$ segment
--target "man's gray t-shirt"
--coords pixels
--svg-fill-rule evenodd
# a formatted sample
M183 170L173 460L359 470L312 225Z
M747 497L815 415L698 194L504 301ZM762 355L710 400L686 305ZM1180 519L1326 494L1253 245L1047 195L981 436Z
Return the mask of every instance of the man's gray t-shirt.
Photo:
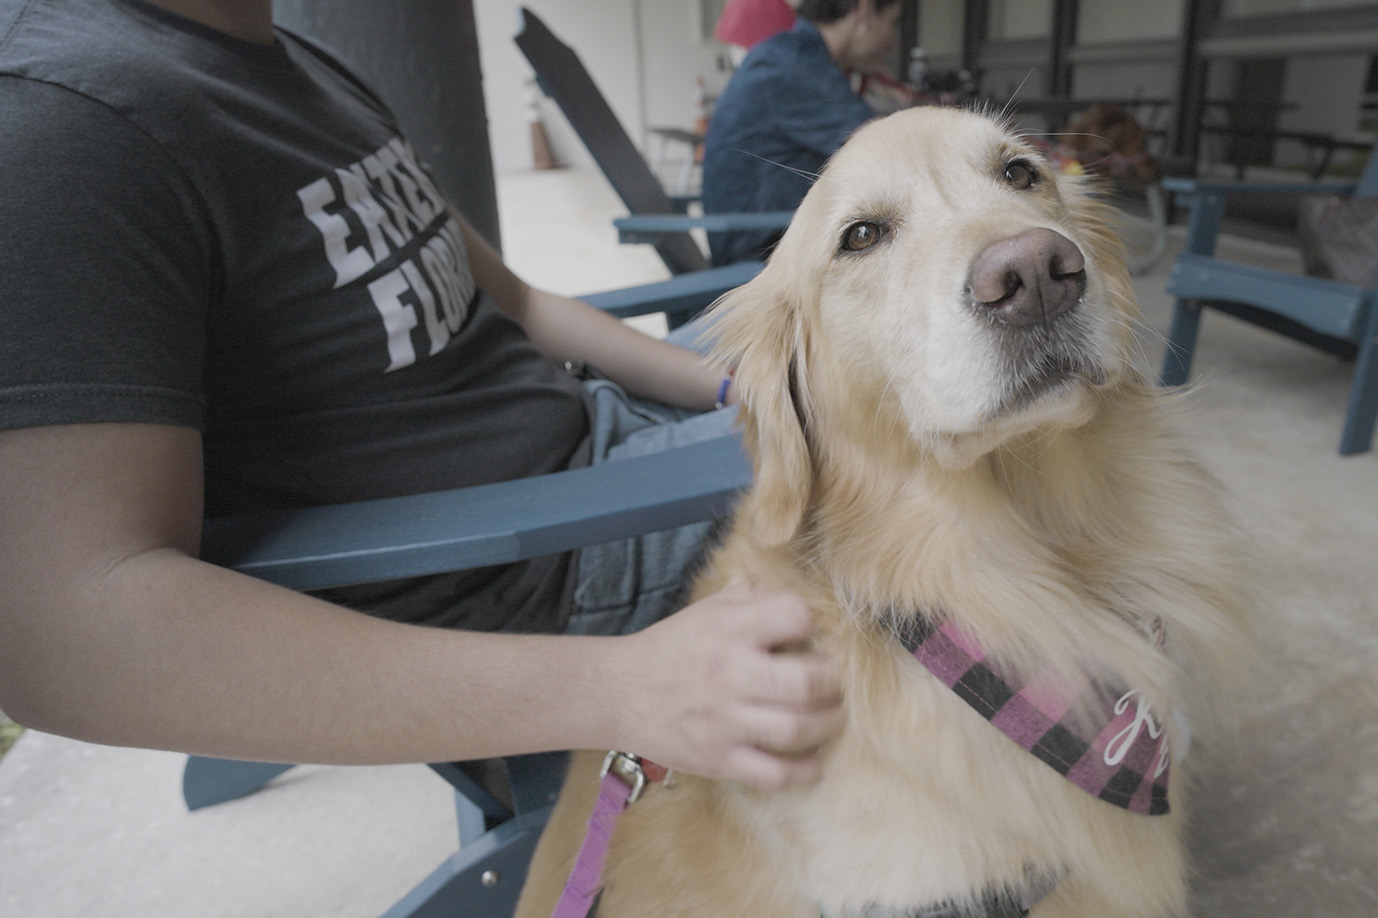
M198 428L203 433L207 516L401 495L528 476L586 463L587 409L579 383L541 356L517 326L475 289L460 230L384 104L324 52L281 31L272 47L240 41L137 0L0 0L0 278L0 428L105 422L173 424ZM444 577L333 592L330 597L390 618L478 629L555 630L569 604L570 557L562 556Z

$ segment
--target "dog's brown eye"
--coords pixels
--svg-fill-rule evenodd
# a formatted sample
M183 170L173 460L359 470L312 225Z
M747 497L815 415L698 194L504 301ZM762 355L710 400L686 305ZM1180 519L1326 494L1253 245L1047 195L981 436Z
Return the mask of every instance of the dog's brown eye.
M1029 162L1022 160L1014 160L1005 166L1004 178L1006 182L1018 190L1026 190L1038 182L1039 174Z
M847 228L843 237L842 246L845 251L854 252L865 250L873 246L882 238L884 231L880 224L874 222L863 221L854 224Z

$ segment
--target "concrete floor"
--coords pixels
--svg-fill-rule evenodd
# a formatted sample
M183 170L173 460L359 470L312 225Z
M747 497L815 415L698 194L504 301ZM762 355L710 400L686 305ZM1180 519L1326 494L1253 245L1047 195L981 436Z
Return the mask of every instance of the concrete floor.
M1342 460L1335 453L1351 368L1226 318L1211 316L1204 322L1192 432L1196 447L1224 482L1263 557L1265 604L1258 612L1265 643L1263 690L1235 736L1197 742L1199 786L1191 835L1195 870L1193 914L1218 917L1368 918L1378 913L1378 563L1378 452ZM33 918L200 916L204 918L370 917L380 914L454 850L455 828L448 787L423 766L295 769L257 795L189 815L179 800L181 755L95 746L29 732L0 764L0 917ZM506 258L530 282L573 294L664 277L664 270L649 248L617 246L609 220L621 210L597 173L562 171L503 176L498 182ZM1145 359L1156 364L1168 315L1164 265L1136 282L1146 320ZM1286 248L1239 243L1237 254L1273 265L1295 258Z

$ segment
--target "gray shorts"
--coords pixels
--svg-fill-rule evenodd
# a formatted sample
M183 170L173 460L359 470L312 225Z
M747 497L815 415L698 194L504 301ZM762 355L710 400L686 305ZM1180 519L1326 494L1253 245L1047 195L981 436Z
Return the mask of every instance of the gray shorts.
M690 581L719 528L718 521L709 521L581 549L578 556L574 602L566 631L572 634L619 634L640 630L682 607ZM730 408L698 414L631 398L619 386L600 379L585 383L593 401L593 465L645 455L725 435L733 429L737 410Z

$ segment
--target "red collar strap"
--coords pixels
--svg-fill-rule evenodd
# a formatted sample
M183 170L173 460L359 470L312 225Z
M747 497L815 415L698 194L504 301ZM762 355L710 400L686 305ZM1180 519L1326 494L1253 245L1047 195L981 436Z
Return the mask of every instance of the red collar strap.
M569 878L551 918L585 918L590 914L602 885L602 875L613 832L621 813L638 799L648 782L665 783L670 773L667 769L648 760L624 752L610 751L603 762L599 796L589 820L588 828Z

